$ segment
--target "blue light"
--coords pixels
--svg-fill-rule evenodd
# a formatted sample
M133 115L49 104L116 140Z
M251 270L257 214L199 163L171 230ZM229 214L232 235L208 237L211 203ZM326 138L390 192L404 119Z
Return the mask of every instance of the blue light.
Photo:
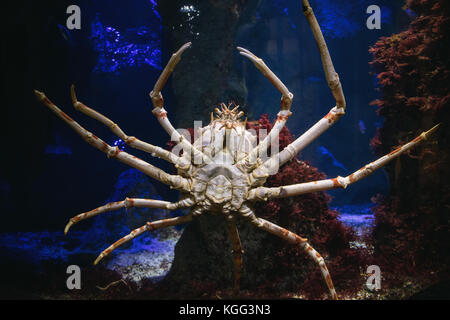
M311 6L313 7L318 21L325 36L333 38L342 38L352 36L361 29L363 20L355 19L355 11L359 11L359 16L366 12L363 8L367 0L358 0L350 2L343 2L337 3L336 1L326 0L316 1L318 0L312 0Z
M150 1L155 18L151 26L141 26L134 28L130 28L123 30L119 30L112 26L103 26L98 14L91 25L91 39L95 51L99 53L97 65L94 68L94 72L101 73L113 73L117 74L127 68L140 67L147 65L152 67L158 70L162 70L161 63L161 18L156 9L156 1Z
M158 11L157 10L157 4L156 0L149 0L152 6L152 10L156 17L161 21L161 17Z
M311 0L311 5L314 9L315 14L325 36L332 38L343 38L353 36L364 28L368 16L366 13L367 7L373 4L372 0L337 1L335 0ZM381 7L382 23L391 24L391 11L387 6Z
M367 7L373 4L373 0L355 0L351 1L339 0L311 0L310 3L313 9L322 31L325 37L334 38L344 38L353 36L365 29L366 20L368 16L366 13ZM301 1L297 0L272 0L271 4L278 12L288 18L290 24L293 29L297 29L295 22L299 20L299 16L302 15ZM381 6L381 18L383 24L391 24L392 12L387 6Z
M120 150L124 151L126 146L126 144L122 139L118 139L113 142L113 146L115 146L119 148Z
M392 13L391 9L385 6L383 6L379 9L381 9L381 22L384 23L389 24L391 23Z

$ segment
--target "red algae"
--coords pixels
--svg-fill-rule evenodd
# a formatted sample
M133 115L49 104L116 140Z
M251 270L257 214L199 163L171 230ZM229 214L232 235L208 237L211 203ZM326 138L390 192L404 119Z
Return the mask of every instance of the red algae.
M324 257L336 288L338 295L351 295L362 288L365 280L361 276L361 271L366 268L369 262L369 257L367 251L362 249L351 248L349 243L357 239L353 229L344 225L337 219L338 212L328 209L328 203L331 199L325 192L315 192L287 199L273 199L267 202L258 204L256 208L258 216L265 218L303 237L307 237L309 243ZM265 185L271 187L326 179L326 175L308 163L295 158L283 166L276 175L269 177ZM317 268L312 268L304 283L297 283L290 289L294 292L300 292L307 298L316 299L326 297L327 290L320 272ZM281 276L291 268L298 268L298 265L310 259L304 250L294 245L286 244L282 245L277 253L280 264L277 269L277 273ZM285 126L280 132L279 141L280 151L293 141L293 136ZM264 129L269 131L272 127L267 115L263 115L256 124L248 126L254 130ZM260 287L258 295L263 295L274 287L274 283L268 282L264 287Z
M385 197L377 197L375 211L375 227L372 235L375 252L374 260L386 270L411 275L436 274L442 270L448 270L450 259L450 229L448 216L450 199L450 180L449 151L450 132L447 125L450 119L450 92L447 87L450 80L450 59L448 53L450 42L450 2L443 0L432 1L426 0L407 0L404 8L414 12L416 17L412 20L407 30L389 37L382 37L370 50L373 56L372 65L378 76L381 98L372 102L377 108L377 113L385 119L383 128L379 129L371 144L374 150L380 154L389 153L405 141L438 123L443 123L430 140L399 158L398 163L391 163L386 169L390 178L392 187L390 193Z

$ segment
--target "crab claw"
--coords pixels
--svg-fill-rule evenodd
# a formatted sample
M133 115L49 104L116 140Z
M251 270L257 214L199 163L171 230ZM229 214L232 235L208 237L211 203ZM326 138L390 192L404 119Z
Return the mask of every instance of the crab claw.
M68 235L67 234L70 228L74 223L72 220L71 218L65 227L64 231L64 235Z

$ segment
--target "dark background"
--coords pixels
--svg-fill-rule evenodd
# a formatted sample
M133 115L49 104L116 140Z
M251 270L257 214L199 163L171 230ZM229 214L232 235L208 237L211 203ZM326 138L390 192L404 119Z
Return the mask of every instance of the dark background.
M108 160L105 155L89 146L64 123L35 100L32 90L37 89L44 92L58 106L86 128L109 143L113 143L116 139L109 130L99 123L75 111L71 104L69 90L71 84L76 83L78 99L115 121L128 134L162 147L169 139L151 113L152 107L148 95L161 71L147 65L125 68L118 74L93 72L99 58L91 40L91 25L98 13L104 25L111 25L120 30L148 24L154 17L149 1L94 1L15 1L2 11L1 58L2 90L1 94L0 135L2 143L0 154L0 232L51 230L62 229L69 218L79 213L102 205L111 193L120 173L127 169L123 164ZM367 49L381 36L389 35L402 29L409 22L408 17L400 8L402 1L375 1L381 6L387 6L391 12L389 23L383 23L381 30L367 30L364 22L368 15L363 11L357 11L355 16L346 18L358 21L360 28L353 33L341 35L325 34L337 72L340 76L348 104L347 114L338 123L304 151L302 158L317 166L331 177L349 174L376 158L369 146L370 139L375 135L375 123L381 121L369 103L377 97L374 78L368 63L371 59ZM249 21L241 21L234 38L235 44L248 48L263 59L294 93L293 114L288 123L290 129L297 137L334 107L333 99L325 82L319 56L309 28L296 1L261 1L255 15L249 15ZM233 66L245 80L248 94L244 100L251 120L257 120L262 113L268 113L273 120L279 109L279 94L261 74L236 53ZM348 190L334 192L334 204L368 202L375 194L388 190L387 177L381 171ZM64 26L67 18L66 9L71 3L81 6L82 29L70 31L70 42L57 24ZM161 34L162 65L166 63L172 51L171 32L166 23ZM171 118L176 123L180 121L176 111L182 109L182 104L171 105L170 80L164 92ZM324 146L348 171L344 172L318 153L318 146ZM47 146L59 143L70 148L71 154L49 154L45 152ZM154 186L164 199L175 200L178 194L155 181ZM132 151L138 156L167 171L174 172L169 165L140 152ZM202 47L207 37L187 37L185 42L193 40L193 46ZM175 9L181 2L165 2L165 15L172 4ZM208 26L199 24L201 34L208 34ZM274 10L281 6L288 9L289 14ZM361 119L367 130L362 134L359 124ZM191 59L188 51L182 59ZM214 34L209 37L219 38L224 35Z

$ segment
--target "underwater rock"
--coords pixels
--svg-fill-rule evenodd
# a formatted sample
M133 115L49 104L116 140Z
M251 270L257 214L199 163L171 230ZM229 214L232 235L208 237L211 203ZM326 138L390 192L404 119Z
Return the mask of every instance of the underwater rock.
M24 260L24 265L30 266L37 272L47 272L47 265L51 263L64 268L69 264L75 264L80 266L84 269L92 266L93 262L100 252L122 237L149 221L172 217L167 210L143 208L129 208L131 209L108 212L79 224L79 228L72 228L66 237L62 231L50 232L32 232L10 233L0 235L0 256L6 252L11 252L19 259ZM176 228L166 228L145 234L116 249L109 256L104 258L96 268L113 270L126 281L133 283L135 287L139 289L143 281L157 282L168 272L174 257L174 247L181 235L181 231ZM127 197L144 198L162 200L151 183L149 178L135 169L130 169L123 172L114 186L114 190L105 203L123 200Z
M141 288L144 281L157 282L164 278L171 266L174 258L174 248L181 235L181 231L174 228L168 228L164 233L164 237L156 237L143 235L144 239L141 240L137 248L129 250L121 250L116 253L106 266L107 269L115 271L122 276L123 279L134 284L138 290Z
M362 252L350 247L350 243L355 240L355 232L338 221L338 213L328 209L329 198L323 191L290 198L272 200L255 206L257 216L262 217L309 239L309 243L324 257L333 278L337 290L353 290L358 288L356 283L360 282L360 268L365 266L366 260ZM241 295L251 297L284 297L295 296L301 293L306 296L316 298L326 296L327 290L318 267L302 249L268 233L254 227L244 220L238 219L237 224L244 252L243 259L243 271L241 279ZM230 241L224 217L220 215L215 216L204 213L187 225L175 248L175 257L172 267L164 280L158 284L167 291L172 290L171 297L201 297L208 295L226 296L230 294L233 283L234 272ZM305 162L294 159L282 167L277 174L269 178L266 186L276 186L323 179L325 175ZM263 129L270 130L272 125L266 115L261 117L257 123L247 124L256 130ZM283 148L293 140L292 136L286 127L280 132L280 148Z
M149 221L163 219L171 216L168 210L148 208L133 208L125 209L113 211L98 215L93 220L92 226L88 233L88 238L85 242L85 246L95 246L96 249L102 249L102 250L120 238ZM104 204L111 202L126 200L124 198L140 198L160 200L164 200L158 193L147 176L135 169L128 169L120 175L115 185L111 194ZM155 232L152 236L159 237L161 232L164 233L164 229L160 232ZM125 248L130 246L130 244L125 244L120 248ZM139 238L131 243L139 242Z
M139 287L142 280L149 279L156 281L162 277L169 270L174 253L174 247L181 234L180 230L173 228L167 228L152 232L148 232L118 248L101 262L106 264L107 268L115 271L122 275L124 279L132 281ZM145 208L130 208L105 213L95 217L91 227L86 230L86 234L82 243L82 249L99 253L113 243L133 230L144 225L148 221L153 221L171 217L169 210ZM164 200L156 191L149 178L134 168L125 171L120 175L112 193L105 203L119 201L129 198L140 198L160 200Z
M237 74L232 67L232 58L236 52L234 40L237 28L241 22L246 20L246 16L256 8L259 1L252 0L240 1L203 1L198 0L190 1L188 6L184 1L178 0L174 1L158 1L158 10L161 15L166 37L168 52L162 56L170 56L175 50L188 41L193 41L192 46L174 70L171 81L173 90L172 111L175 126L183 128L192 127L192 120L209 122L211 110L222 102L227 103L232 100L245 108L246 90L242 77Z
M175 259L167 277L163 280L162 284L167 287L176 288L187 295L194 290L195 294L214 294L215 291L204 290L200 288L199 292L195 292L195 288L212 282L217 290L227 290L233 285L233 262L230 242L225 221L222 216L204 215L195 220L186 227L175 249ZM302 277L306 276L301 272L299 276L294 270L291 274L277 274L274 269L276 269L276 254L279 249L279 241L275 237L240 220L237 224L244 251L244 262L241 283L242 290L254 289L259 286L263 286L272 279L266 275L271 274L278 278L273 290L282 291L287 286L291 286Z

